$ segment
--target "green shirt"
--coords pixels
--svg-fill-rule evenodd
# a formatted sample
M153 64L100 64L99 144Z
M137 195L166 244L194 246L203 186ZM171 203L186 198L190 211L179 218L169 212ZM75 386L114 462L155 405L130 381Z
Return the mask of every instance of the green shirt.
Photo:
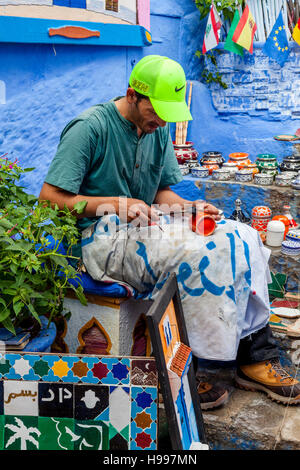
M75 194L106 197L115 196L123 196L140 199L149 205L153 203L158 190L167 186L177 184L182 178L172 144L168 124L163 128L159 128L152 134L144 134L139 138L137 134L136 126L122 116L112 100L106 103L93 106L67 124L62 133L56 154L50 166L45 182ZM78 227L80 232L98 219L94 218L83 218L78 220ZM75 256L80 253L77 249L72 251Z

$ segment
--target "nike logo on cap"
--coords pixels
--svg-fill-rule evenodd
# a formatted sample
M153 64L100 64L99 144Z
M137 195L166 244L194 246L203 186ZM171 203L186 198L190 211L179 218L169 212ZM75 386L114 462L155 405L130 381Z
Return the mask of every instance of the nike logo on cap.
M183 87L177 88L177 85L175 88L175 92L179 92L181 90L185 87L185 85L181 86Z

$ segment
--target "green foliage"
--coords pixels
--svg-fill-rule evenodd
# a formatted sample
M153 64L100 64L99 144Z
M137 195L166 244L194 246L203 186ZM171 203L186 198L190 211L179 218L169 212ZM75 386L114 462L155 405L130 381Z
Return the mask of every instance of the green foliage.
M68 281L77 278L78 274L74 268L68 262L67 258L71 258L70 250L77 242L79 235L76 225L76 216L66 206L62 211L56 206L52 208L49 202L41 202L33 195L26 193L19 180L22 174L33 170L33 168L22 169L16 162L11 162L3 156L0 159L0 322L2 326L14 333L17 326L22 326L26 320L33 318L40 323L40 315L46 315L49 319L49 324L57 316L62 314L62 305L67 289L72 288L81 302L86 305L86 300L81 285L77 289ZM70 247L66 256L58 252L59 243L63 241ZM82 202L74 207L74 211L81 213L87 203ZM46 236L52 236L55 241L55 248L51 250L47 248L50 243Z
M205 62L206 61L210 61L212 65L206 66L208 65L204 66L201 76L203 81L207 84L214 83L218 83L222 88L227 89L228 85L223 81L222 76L218 69L217 62L217 60L215 54L219 53L218 49L217 51L216 49L215 53L211 51L204 54L200 51L196 51L195 55L200 58L203 57Z
M224 21L228 20L231 22L233 18L236 7L241 6L244 8L245 4L245 0L216 0L214 3L217 10L222 16ZM212 1L210 0L195 0L195 3L201 14L200 18L203 19L209 12Z

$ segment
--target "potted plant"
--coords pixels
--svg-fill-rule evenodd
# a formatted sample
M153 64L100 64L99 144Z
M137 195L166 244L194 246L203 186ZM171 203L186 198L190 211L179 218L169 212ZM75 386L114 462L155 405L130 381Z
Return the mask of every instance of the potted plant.
M73 289L81 302L86 305L86 301L81 284L76 287L69 281L79 278L76 270L70 263L70 249L77 243L79 235L76 226L76 218L73 212L66 207L62 211L56 206L52 208L49 202L41 202L34 195L28 194L20 184L20 179L23 173L34 170L31 168L22 169L16 160L12 163L3 155L0 159L0 326L15 335L17 331L33 328L32 325L40 327L42 323L41 318L47 318L47 325L52 324L53 320L62 315L63 300L68 289ZM85 202L76 205L73 210L79 213L85 208ZM61 253L60 246L63 241L69 247L66 254Z

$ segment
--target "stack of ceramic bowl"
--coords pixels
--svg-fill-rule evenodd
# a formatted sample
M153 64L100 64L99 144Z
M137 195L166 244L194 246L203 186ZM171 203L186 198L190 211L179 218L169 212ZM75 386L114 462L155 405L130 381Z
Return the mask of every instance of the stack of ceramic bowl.
M283 254L295 256L300 255L300 232L297 230L290 230L287 234L285 239L282 243L281 248L281 250Z
M247 182L251 182L253 179L253 174L252 170L240 169L235 173L235 180L238 182L244 183Z
M260 172L263 173L267 174L274 177L278 172L278 164L276 155L272 154L257 154L256 164Z
M292 154L294 155L287 156L283 158L283 160L279 166L282 173L283 172L289 171L298 172L300 169L300 155L298 154Z
M274 178L273 175L270 175L266 173L258 173L254 175L254 183L261 186L265 186L272 185L273 183Z
M219 181L228 181L231 177L230 171L228 169L221 167L223 168L216 169L212 171L212 179Z
M266 231L268 223L271 221L272 212L270 208L266 206L255 206L252 210L252 217L251 226L255 229L259 231Z
M229 154L229 158L228 162L233 162L237 165L238 169L242 169L243 167L252 163L250 159L248 158L249 154L247 153L238 152L234 152L234 153Z
M242 169L249 170L251 170L253 174L253 176L254 176L259 173L259 170L256 164L257 163L251 163L244 165Z
M193 142L187 142L184 144L180 145L173 142L173 145L176 157L179 164L186 164L196 160L197 163L198 152L194 149L193 144Z
M230 178L233 179L235 179L235 174L238 170L238 167L235 162L231 161L228 161L223 163L222 168L228 170L230 174Z
M198 166L193 167L190 169L192 177L205 178L209 176L209 170L206 168L202 166L198 165Z

